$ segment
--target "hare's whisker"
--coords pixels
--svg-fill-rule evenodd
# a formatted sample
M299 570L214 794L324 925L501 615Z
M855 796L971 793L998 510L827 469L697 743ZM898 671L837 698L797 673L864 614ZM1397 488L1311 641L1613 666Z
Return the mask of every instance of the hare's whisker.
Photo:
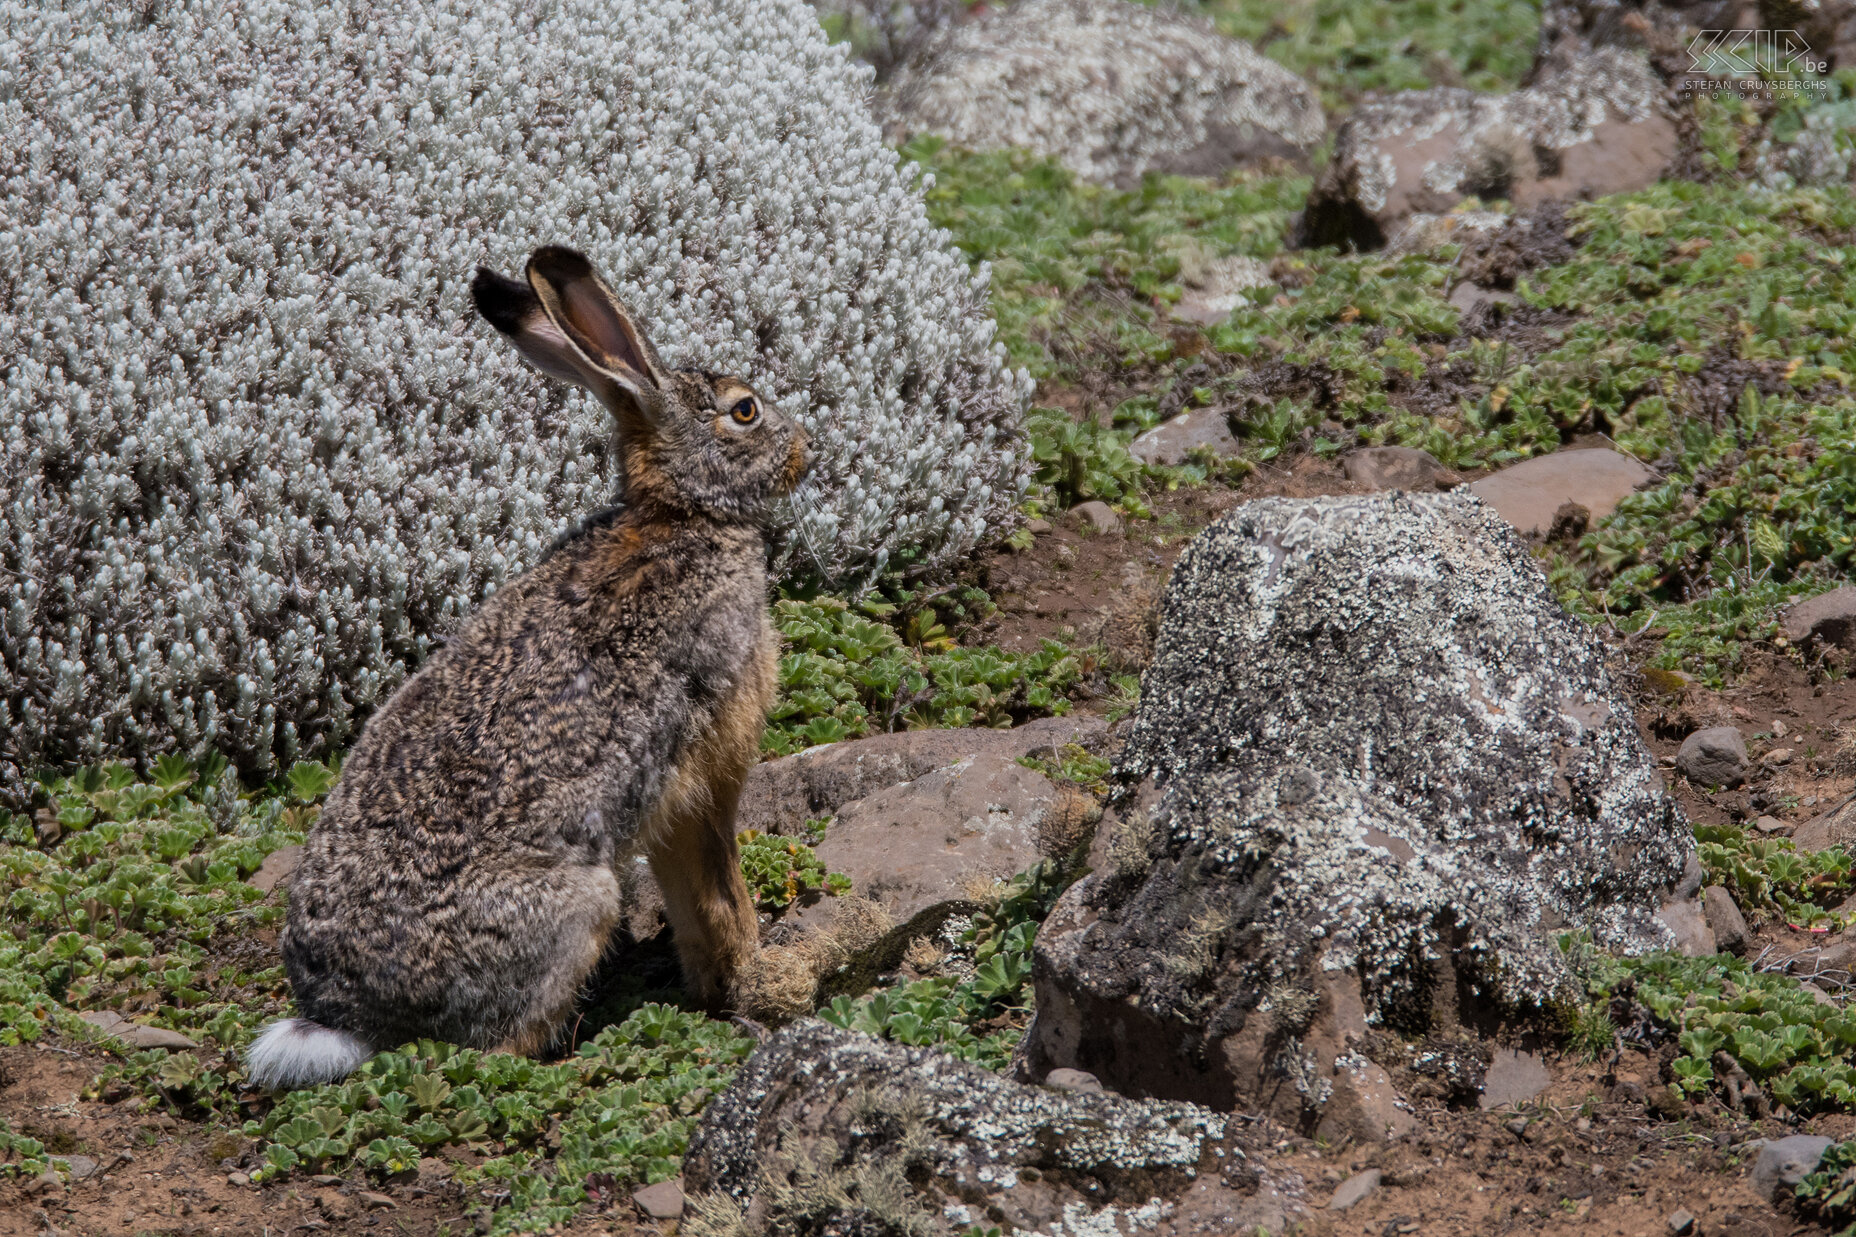
M809 478L800 482L787 496L789 511L797 537L814 563L822 579L829 579L829 574L807 528L808 517L816 513L816 508L812 501L812 485Z

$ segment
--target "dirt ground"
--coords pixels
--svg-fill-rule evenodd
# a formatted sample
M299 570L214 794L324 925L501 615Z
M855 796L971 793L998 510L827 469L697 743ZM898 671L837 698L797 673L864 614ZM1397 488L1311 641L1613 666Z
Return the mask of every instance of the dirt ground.
M1675 1112L1645 1103L1660 1089L1662 1062L1632 1048L1605 1062L1546 1057L1554 1080L1546 1092L1521 1107L1484 1112L1418 1105L1419 1131L1386 1147L1322 1147L1295 1138L1278 1145L1279 1163L1304 1175L1311 1210L1296 1231L1313 1237L1524 1233L1635 1237L1772 1237L1825 1231L1757 1200L1747 1180L1752 1140L1801 1132L1856 1137L1856 1115L1833 1115L1804 1123L1750 1122L1712 1100ZM452 1181L456 1159L426 1159L416 1174L381 1183L358 1172L252 1186L240 1170L251 1165L247 1141L168 1114L142 1112L138 1096L81 1098L109 1058L88 1048L55 1042L0 1050L0 1117L60 1155L83 1157L89 1174L74 1182L0 1181L0 1236L156 1234L195 1235L377 1232L419 1237L480 1232L494 1199ZM1235 488L1210 486L1155 496L1155 518L1114 534L1089 533L1073 516L1040 533L1028 552L993 552L975 564L975 575L999 603L999 612L963 638L1019 648L1056 633L1105 640L1111 659L1138 668L1143 627L1173 561L1192 534L1238 501L1270 494L1308 496L1356 491L1335 465L1305 456L1289 468L1256 470ZM1856 714L1856 680L1823 681L1794 656L1769 650L1754 655L1746 675L1725 693L1692 688L1673 698L1639 682L1640 722L1651 748L1667 765L1684 735L1698 725L1732 723L1747 733L1757 771L1747 787L1710 795L1669 775L1691 819L1702 823L1776 817L1781 835L1852 790L1839 726ZM623 1191L561 1231L577 1234L669 1234L675 1225L646 1219ZM1824 943L1825 939L1768 923L1750 955L1773 967ZM1335 1186L1369 1168L1383 1173L1379 1188L1345 1212L1326 1209ZM1617 646L1624 677L1651 650L1626 643Z

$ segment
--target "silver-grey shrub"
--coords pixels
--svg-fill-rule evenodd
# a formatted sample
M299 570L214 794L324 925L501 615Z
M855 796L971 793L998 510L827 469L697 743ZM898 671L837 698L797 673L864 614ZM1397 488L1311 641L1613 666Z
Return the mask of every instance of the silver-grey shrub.
M524 0L217 3L0 0L0 572L7 594L0 640L0 787L50 761L218 746L252 772L345 743L357 721L461 615L543 552L556 528L610 496L605 419L591 401L529 371L470 313L466 285L478 261L512 271L543 240L583 247L647 320L670 361L742 372L809 427L820 456L803 532L779 564L854 584L886 566L933 566L969 550L1010 513L1028 475L1019 427L1029 382L1004 368L987 310L986 285L925 220L920 191L865 113L870 72L829 46L803 0Z

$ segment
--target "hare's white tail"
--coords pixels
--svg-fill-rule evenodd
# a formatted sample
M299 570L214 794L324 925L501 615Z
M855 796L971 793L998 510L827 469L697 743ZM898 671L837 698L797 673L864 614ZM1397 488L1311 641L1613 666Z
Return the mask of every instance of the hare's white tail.
M374 1054L374 1050L353 1035L303 1018L288 1018L268 1025L246 1053L246 1069L252 1084L263 1089L282 1090L339 1081Z

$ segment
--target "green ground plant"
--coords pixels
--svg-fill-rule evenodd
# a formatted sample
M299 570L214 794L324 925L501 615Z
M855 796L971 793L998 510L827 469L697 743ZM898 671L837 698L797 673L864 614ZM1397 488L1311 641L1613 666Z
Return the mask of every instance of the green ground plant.
M990 906L952 933L953 960L943 968L958 973L894 984L860 996L837 996L818 1016L839 1026L916 1046L935 1045L958 1057L995 1069L1006 1067L1030 1013L1031 953L1038 927L1076 872L1061 860L1048 860L1007 882Z
M750 1051L754 1042L722 1023L673 1007L649 1003L581 1045L574 1055L554 1065L427 1042L372 1058L345 1083L289 1092L262 1119L245 1122L243 1132L263 1144L260 1179L300 1171L334 1171L353 1163L382 1178L417 1168L419 1158L449 1147L471 1147L489 1158L456 1174L463 1185L484 1190L500 1199L493 1232L532 1231L569 1220L582 1204L636 1184L674 1177L701 1109Z
M1830 1237L1856 1237L1856 1140L1833 1143L1825 1150L1814 1171L1807 1175L1795 1188L1795 1198L1804 1213L1815 1218L1827 1228L1835 1228Z
M1369 91L1421 89L1436 85L1459 85L1486 92L1514 89L1531 66L1539 23L1539 8L1526 0L1301 0L1267 6L1228 0L1190 0L1182 7L1208 15L1222 32L1247 40L1315 85L1328 112L1344 111Z
M855 605L830 596L807 601L783 600L774 605L774 621L788 648L780 660L780 694L771 712L762 747L770 753L785 754L810 746L900 729L939 726L1003 726L1032 717L1068 713L1067 691L1081 678L1082 662L1076 651L1047 638L1034 653L1012 653L992 648L944 647L952 642L937 636L925 646L912 646L883 618L886 603L867 602Z
M1738 825L1696 825L1694 830L1708 883L1726 888L1740 907L1756 921L1777 918L1791 925L1839 930L1847 924L1831 909L1856 893L1856 865L1844 847L1833 846L1817 851L1799 851L1789 838L1754 838Z
M808 822L808 841L747 830L738 835L741 867L750 892L759 906L771 910L783 909L813 891L838 897L850 892L852 881L841 873L830 873L818 858L813 846L822 841L829 818Z

